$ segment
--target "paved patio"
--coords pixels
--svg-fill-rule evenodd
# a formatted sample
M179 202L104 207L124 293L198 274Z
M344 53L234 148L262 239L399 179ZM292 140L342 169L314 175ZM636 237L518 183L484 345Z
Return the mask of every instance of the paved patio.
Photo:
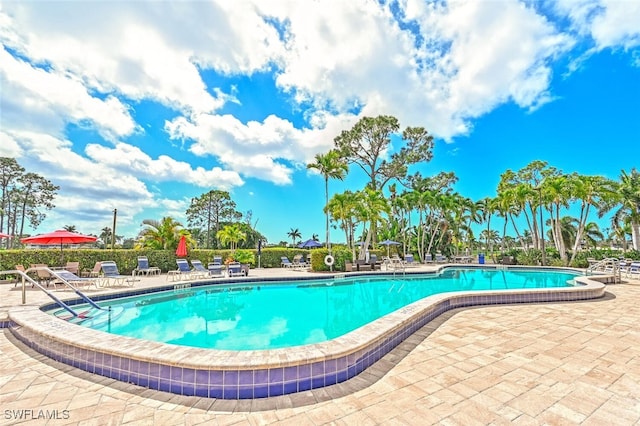
M344 383L309 392L259 400L228 401L179 396L146 389L90 374L46 358L19 342L5 329L0 334L0 424L18 424L18 415L29 416L23 424L160 424L164 425L233 424L351 425L384 424L595 424L638 425L640 418L640 281L629 281L608 287L606 296L598 301L533 305L509 305L469 308L450 311L426 326L386 356L372 368ZM20 303L20 292L5 284L0 287L0 312ZM41 292L28 289L28 303L39 303L46 300ZM149 286L166 283L165 278L144 278L137 285ZM305 272L263 270L269 274L301 274ZM57 420L30 419L40 415L57 415Z

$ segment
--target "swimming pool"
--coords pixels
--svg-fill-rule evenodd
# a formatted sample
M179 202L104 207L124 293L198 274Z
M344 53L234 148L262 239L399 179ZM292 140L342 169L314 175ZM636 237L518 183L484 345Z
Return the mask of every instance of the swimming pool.
M87 305L76 306L77 311L88 313L89 318L76 323L83 326L119 335L172 344L222 350L265 350L313 344L337 338L425 297L446 292L510 289L568 287L578 274L574 272L553 270L544 271L449 268L437 274L394 276L364 276L298 281L277 281L252 285L217 285L166 291L112 300L102 304L113 308L109 313L93 309ZM69 312L58 308L57 314L67 317Z
M20 307L9 311L9 329L14 336L35 350L53 359L95 374L157 390L184 395L228 399L262 398L315 389L345 381L361 373L426 324L446 311L468 306L513 303L572 301L600 298L604 295L605 287L598 277L577 276L575 280L576 285L565 287L526 288L516 290L504 289L499 281L494 280L492 289L474 291L464 290L431 295L400 308L339 337L318 343L275 349L241 351L209 349L162 343L128 337L91 329L56 318L44 311L53 309L53 305ZM245 279L234 279L244 286L269 285L272 279ZM206 285L205 282L172 284L171 288L187 292L192 291L187 287ZM512 272L535 269L484 266L476 269ZM136 289L123 292L122 296L133 296L142 292L156 291L149 289ZM115 295L95 296L104 305ZM83 301L75 298L68 303L79 305ZM346 276L370 276L371 274L354 273ZM333 279L343 280L344 274ZM313 280L302 280L303 285ZM440 272L450 269L442 266Z

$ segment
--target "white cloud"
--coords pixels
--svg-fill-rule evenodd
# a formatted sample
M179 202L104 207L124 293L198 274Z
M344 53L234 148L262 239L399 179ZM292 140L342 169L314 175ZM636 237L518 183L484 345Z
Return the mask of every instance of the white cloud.
M10 133L6 136L17 144L22 154L17 161L27 170L37 173L60 187L54 202L57 208L47 213L47 223L54 223L57 228L67 224L73 224L84 232L100 232L96 227L101 223L108 227L113 208L119 208L123 220L131 222L134 215L153 205L154 196L142 181L131 175L90 160L72 151L72 142L59 139L52 136L26 131Z
M256 14L255 8L249 3L182 2L176 3L123 2L115 5L106 2L76 3L67 8L56 2L43 2L33 5L10 2L3 5L4 11L0 21L12 24L0 32L0 40L35 61L49 64L54 68L72 75L94 89L104 93L117 93L134 100L151 99L184 111L211 112L222 106L228 98L218 90L206 87L199 73L199 67L211 67L223 73L250 73L267 67L281 49L276 31Z
M190 150L195 154L201 156L208 155L215 156L222 164L249 177L254 177L278 184L290 184L292 169L281 161L305 162L310 154L304 145L313 145L308 140L312 131L296 129L290 122L271 115L261 123L253 121L244 124L234 117L227 115L222 116L203 114L193 117L192 121L180 118L166 124L166 128L172 138L193 140Z
M7 157L18 158L23 154L18 143L13 136L3 131L0 131L0 157Z
M70 75L35 67L11 55L4 48L0 50L0 81L3 88L3 113L9 115L12 119L3 121L3 127L8 128L30 127L32 123L44 131L55 133L60 131L66 121L81 124L89 122L107 139L129 135L134 131L135 125L126 107L117 99L111 96L101 99L91 96L83 83ZM33 120L38 116L43 120Z
M554 3L557 12L569 18L576 31L583 35L591 35L598 50L621 47L627 49L640 45L640 3L636 1L608 0L560 0Z
M123 143L116 143L114 149L96 144L89 144L86 148L87 155L97 163L145 179L159 181L171 181L188 182L201 187L214 187L222 189L227 189L244 184L242 180L236 172L223 170L216 166L207 171L203 167L192 168L189 163L177 161L166 155L162 155L155 160L135 146Z
M559 0L553 7L555 13L570 20L569 30L535 3L510 0L487 2L468 0L433 2L402 0L392 5L368 0L340 1L219 1L201 2L4 2L0 11L0 64L1 104L0 155L20 157L44 176L55 176L62 189L56 215L98 215L129 199L127 220L152 204L177 214L184 206L184 199L172 200L151 185L155 182L186 182L201 187L232 188L243 184L243 178L255 178L280 185L291 184L294 171L303 167L314 155L331 147L334 137L364 115L390 114L399 118L402 126L423 126L436 136L448 139L471 131L473 120L510 101L525 109L535 109L555 98L550 88L553 66L558 57L584 43L584 37L592 37L597 48L631 48L640 44L640 3L611 0ZM220 112L222 108L242 97L226 78L243 79L257 73L271 73L281 93L308 120L303 124L269 113L270 104L264 105L266 119L251 121ZM136 144L136 138L145 136L136 116L141 103L163 105L177 114L169 118L164 129L170 138L184 141L185 150L176 161L169 145L158 140L152 155ZM68 134L70 123L97 134L112 145L93 140L84 148ZM194 167L187 162L190 155L212 160L213 167Z

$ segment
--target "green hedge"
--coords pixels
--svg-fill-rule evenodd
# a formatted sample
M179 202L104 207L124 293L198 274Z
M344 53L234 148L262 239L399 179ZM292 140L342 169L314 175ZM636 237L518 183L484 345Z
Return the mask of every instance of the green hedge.
M137 256L148 256L150 266L159 268L164 272L177 269L175 252L171 250L142 250L120 249L112 250L106 249L64 249L61 256L61 249L27 249L23 250L0 250L0 270L13 270L19 263L27 268L32 264L46 264L53 267L62 266L68 261L80 261L80 270L93 269L96 262L110 260L115 261L121 274L130 274L137 266ZM260 264L261 268L272 268L281 266L281 257L285 256L292 260L295 255L301 254L306 257L310 250L305 249L272 248L264 248L261 253ZM223 262L233 255L231 250L218 250L196 249L189 252L186 258L190 260L195 259L201 260L205 266L213 260L214 256L222 256ZM258 266L257 250L241 250L253 254L253 258L248 262L253 268Z
M60 249L26 249L22 250L0 250L0 270L13 270L19 263L27 268L32 264L46 264L53 267L63 266L68 261L80 261L80 270L92 270L96 262L110 260L115 261L121 274L130 274L137 266L137 256L147 256L150 266L159 268L164 272L177 269L175 252L171 250L93 249L64 249L61 254ZM324 248L313 249L279 248L265 248L261 250L260 267L265 268L276 268L281 266L281 257L286 256L291 261L295 255L301 254L306 257L310 252L312 271L327 271L331 270L324 262L324 258L328 254L328 250ZM196 249L189 252L186 257L188 260L199 259L205 266L213 260L214 256L221 256L224 261L231 257L232 250L218 250ZM338 246L332 250L335 261L333 271L345 271L345 262L350 262L352 258L351 250ZM253 258L248 262L253 269L258 266L257 250L240 250L253 254ZM377 254L379 259L387 252L373 250L370 254Z

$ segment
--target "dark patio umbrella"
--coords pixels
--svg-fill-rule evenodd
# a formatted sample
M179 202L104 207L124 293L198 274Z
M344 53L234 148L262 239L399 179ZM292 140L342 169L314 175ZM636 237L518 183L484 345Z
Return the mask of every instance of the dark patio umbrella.
M21 239L21 242L27 244L52 245L60 245L61 253L61 266L64 262L63 244L79 244L97 241L97 237L75 233L64 230L57 230L53 232L38 235Z
M310 239L306 241L302 243L301 243L296 247L301 248L315 248L320 247L323 245L317 241L313 240L314 239Z
M400 245L401 243L394 241L388 240L388 239L378 243L381 245L386 245L387 247L387 256L389 256L389 249L391 245Z
M186 239L184 235L180 238L178 246L176 250L176 255L181 258L183 258L187 256L187 250Z

